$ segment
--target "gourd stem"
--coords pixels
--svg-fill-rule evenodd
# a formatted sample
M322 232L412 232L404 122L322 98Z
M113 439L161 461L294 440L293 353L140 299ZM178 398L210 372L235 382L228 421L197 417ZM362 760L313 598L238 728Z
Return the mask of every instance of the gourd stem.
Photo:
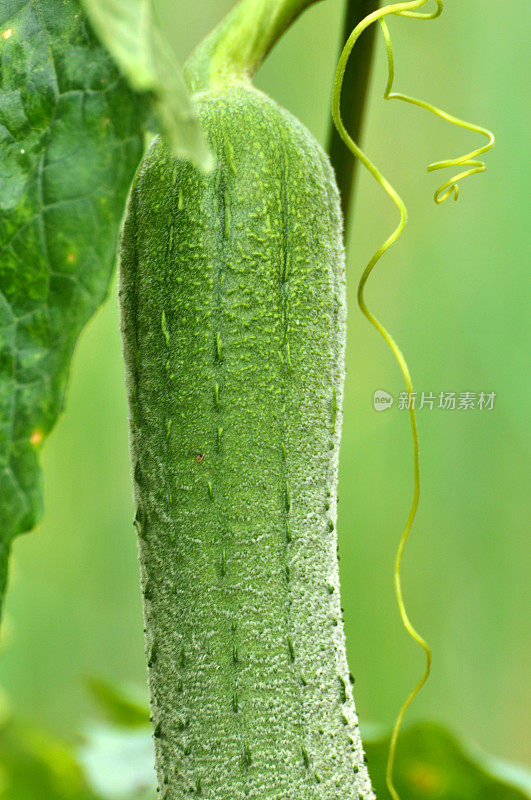
M214 85L231 83L250 79L279 38L303 11L318 0L242 0L236 6L220 23L193 51L185 67L185 78L192 93L209 90Z
M352 53L345 73L342 92L344 100L342 113L346 128L350 131L354 141L359 142L361 138L361 132L372 61L375 26L371 26L360 39ZM348 222L353 196L353 187L358 161L347 148L339 135L331 119L329 137L327 150L334 168L340 193L346 233L348 232ZM347 0L345 12L344 27L341 44L341 49L353 30L360 21L379 7L379 0Z

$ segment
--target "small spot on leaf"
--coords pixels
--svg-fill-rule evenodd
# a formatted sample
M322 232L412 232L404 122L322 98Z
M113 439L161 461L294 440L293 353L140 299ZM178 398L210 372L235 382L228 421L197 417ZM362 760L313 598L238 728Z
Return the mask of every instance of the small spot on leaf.
M31 435L30 440L31 445L35 447L39 446L42 443L43 439L43 435L41 431L37 429L36 428Z

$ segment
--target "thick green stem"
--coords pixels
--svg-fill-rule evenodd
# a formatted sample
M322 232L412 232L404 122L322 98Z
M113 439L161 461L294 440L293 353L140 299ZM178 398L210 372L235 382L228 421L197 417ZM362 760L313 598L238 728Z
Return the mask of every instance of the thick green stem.
M371 26L360 39L352 53L345 74L342 94L343 98L342 113L345 126L354 140L359 143L361 133L372 60L375 26ZM344 144L331 120L328 150L335 171L341 198L346 232L352 200L352 189L355 177L357 160ZM379 0L347 0L346 5L344 28L341 44L341 49L352 31L360 21L379 7Z
M251 78L270 50L285 31L305 9L318 0L241 0L213 31L193 52L185 68L185 77L192 92L204 91L216 83L227 83Z

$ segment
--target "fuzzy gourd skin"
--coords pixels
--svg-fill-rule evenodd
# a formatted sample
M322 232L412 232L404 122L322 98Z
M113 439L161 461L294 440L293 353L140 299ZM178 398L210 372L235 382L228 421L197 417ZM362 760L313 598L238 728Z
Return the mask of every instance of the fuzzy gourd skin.
M320 147L302 125L270 99L249 86L237 85L197 97L204 127L218 161L215 172L205 177L187 163L174 161L160 141L154 143L142 163L130 195L121 246L121 306L130 411L131 443L150 688L160 794L168 800L199 796L208 800L365 800L373 797L363 758L348 673L340 606L336 530L336 490L344 364L345 322L344 258L339 200L331 167Z

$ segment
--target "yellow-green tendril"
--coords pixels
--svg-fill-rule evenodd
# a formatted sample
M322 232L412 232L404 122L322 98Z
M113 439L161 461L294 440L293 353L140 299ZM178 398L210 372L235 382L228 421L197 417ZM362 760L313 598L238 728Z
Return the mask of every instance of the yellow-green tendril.
M429 165L428 172L450 167L465 167L463 171L441 185L436 191L434 197L436 203L440 204L452 195L456 201L459 193L459 181L468 176L486 170L485 165L476 159L494 146L494 136L490 131L459 119L426 102L392 91L394 80L394 61L391 41L385 18L390 15L429 20L439 17L443 10L443 0L435 0L436 8L432 12L420 11L431 0L412 0L408 2L395 3L373 12L358 24L347 41L339 59L333 88L332 115L339 134L349 149L364 165L387 193L397 207L400 217L397 227L371 258L361 277L358 288L358 302L362 312L387 343L398 362L407 388L410 426L412 435L414 491L409 514L398 546L394 564L394 579L396 598L402 622L407 632L424 650L426 660L425 671L401 707L394 726L390 745L386 775L387 785L393 800L400 800L393 782L393 773L398 735L405 715L410 705L429 677L431 666L431 651L428 644L412 625L406 610L401 583L401 567L404 549L418 508L420 488L419 473L419 441L413 397L413 386L409 370L403 354L391 335L367 307L364 297L365 285L376 264L403 232L407 222L407 209L401 197L373 163L352 139L343 124L340 108L341 92L345 70L351 52L357 40L370 25L378 21L382 29L386 44L389 76L383 99L399 99L432 112L439 117L462 128L484 135L488 140L487 144L461 157L440 161Z

